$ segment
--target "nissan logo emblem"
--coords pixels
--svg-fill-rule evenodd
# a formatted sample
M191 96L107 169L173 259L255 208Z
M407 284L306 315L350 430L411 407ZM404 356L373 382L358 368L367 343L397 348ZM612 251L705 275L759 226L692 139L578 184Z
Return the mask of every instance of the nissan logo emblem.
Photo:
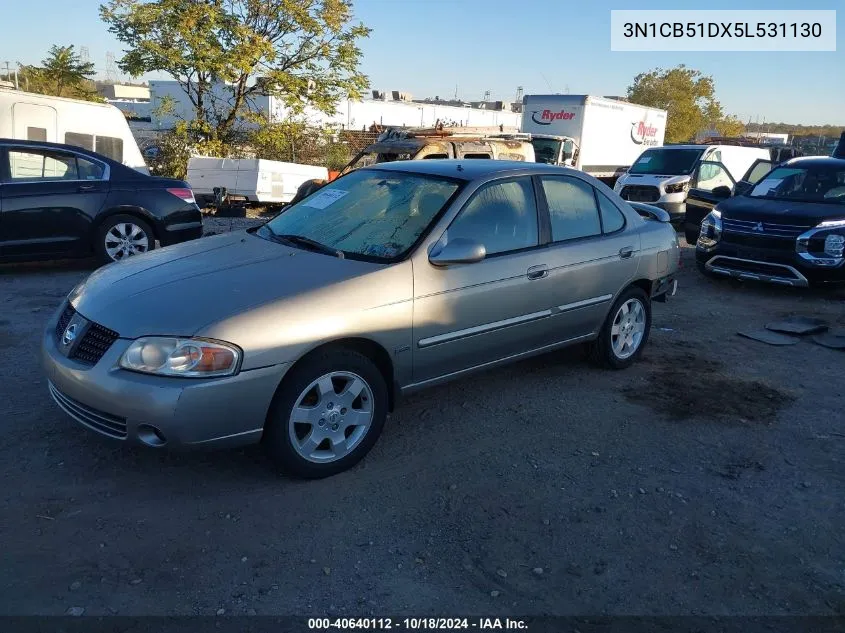
M77 326L76 324L70 324L64 332L62 339L63 344L67 346L71 344L76 338Z

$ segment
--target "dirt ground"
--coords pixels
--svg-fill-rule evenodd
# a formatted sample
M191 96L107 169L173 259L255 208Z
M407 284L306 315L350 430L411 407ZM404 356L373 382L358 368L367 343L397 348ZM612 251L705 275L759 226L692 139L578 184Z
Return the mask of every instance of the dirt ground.
M258 448L218 453L174 454L122 447L98 438L65 416L50 400L38 361L39 336L51 311L92 266L84 262L0 267L0 466L2 470L0 608L2 614L170 615L189 614L412 615L667 614L845 614L845 413L845 354L804 341L789 347L774 347L739 337L735 330L793 314L821 317L845 331L845 301L838 295L705 279L694 268L691 249L685 248L678 297L654 308L653 334L641 363L620 373L593 368L576 349L544 356L414 395L394 413L375 449L356 469L327 480L301 483L276 475Z

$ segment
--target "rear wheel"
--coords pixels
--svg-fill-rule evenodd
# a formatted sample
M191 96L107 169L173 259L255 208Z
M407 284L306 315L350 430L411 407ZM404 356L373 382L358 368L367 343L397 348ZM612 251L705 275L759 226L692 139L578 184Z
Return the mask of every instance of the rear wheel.
M388 389L382 374L369 358L353 350L333 349L308 359L291 371L277 393L265 426L263 442L270 456L283 471L303 478L321 478L336 474L351 467L363 458L377 441L385 423L388 407Z
M611 309L599 335L593 346L593 357L602 364L613 369L623 369L634 363L640 356L649 336L651 321L651 302L647 293L641 288L633 286L623 292L618 298Z
M97 242L95 246L100 260L105 263L120 261L141 253L147 252L155 248L155 236L149 224L134 216L121 214L110 217L100 226L97 235Z

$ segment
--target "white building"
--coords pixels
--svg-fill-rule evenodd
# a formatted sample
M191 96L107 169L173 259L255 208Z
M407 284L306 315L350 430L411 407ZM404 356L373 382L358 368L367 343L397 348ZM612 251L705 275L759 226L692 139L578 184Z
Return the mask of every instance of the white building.
M750 132L746 132L744 135L745 138L752 139L761 142L769 142L769 143L786 145L789 141L789 134L785 133Z
M306 120L314 126L334 126L356 130L369 129L374 123L380 126L431 127L439 121L447 125L518 128L521 114L508 111L448 106L405 101L369 100L340 100L333 114L328 115L313 108L307 108L304 114ZM159 130L173 127L178 120L191 120L195 115L192 104L176 81L150 81L152 122ZM281 99L268 95L261 95L251 99L249 105L251 111L263 113L273 121L282 121L288 118L289 110ZM230 93L221 86L213 89L208 97L206 108L210 111L231 107ZM156 111L166 98L174 105L173 114L163 116Z

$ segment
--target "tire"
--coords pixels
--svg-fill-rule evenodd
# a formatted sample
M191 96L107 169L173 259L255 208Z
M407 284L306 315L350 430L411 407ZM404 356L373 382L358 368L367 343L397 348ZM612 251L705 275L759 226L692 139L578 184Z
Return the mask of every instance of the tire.
M279 388L270 409L262 440L266 451L280 469L290 475L312 479L331 476L351 468L369 452L381 434L388 412L388 387L382 374L370 359L356 351L337 348L327 350L303 361L292 369ZM355 414L361 425L350 425L348 416ZM346 393L350 386L355 390L352 394ZM343 429L344 419L348 426Z
M698 239L700 231L695 229L685 228L684 234L687 244L694 247Z
M95 252L102 263L110 263L127 259L134 255L153 250L155 246L155 235L149 224L135 216L120 214L108 218L99 226L96 235ZM119 240L121 235L128 235L131 239L132 250L122 249L115 249L114 244L120 244Z
M628 367L638 360L648 340L651 323L651 302L649 296L643 289L636 286L631 286L621 293L613 305L602 328L598 337L593 345L593 359L602 365L612 369L623 369ZM635 343L632 351L618 344L619 334L614 334L614 330L620 328L630 328L629 335ZM635 315L631 321L626 321L626 314L630 314L632 308ZM629 312L621 312L626 305ZM637 303L640 307L638 316Z

